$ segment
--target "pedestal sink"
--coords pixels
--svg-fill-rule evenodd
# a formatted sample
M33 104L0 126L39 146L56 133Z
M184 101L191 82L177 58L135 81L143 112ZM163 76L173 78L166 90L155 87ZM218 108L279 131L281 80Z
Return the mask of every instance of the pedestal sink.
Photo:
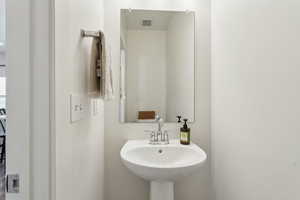
M205 152L195 144L191 143L191 145L181 145L178 140L171 140L169 145L152 145L146 140L129 140L122 148L120 154L123 162L127 168L135 174L147 180L151 181L150 187L150 200L174 200L174 182L182 177L190 174L198 170L205 161L207 157Z

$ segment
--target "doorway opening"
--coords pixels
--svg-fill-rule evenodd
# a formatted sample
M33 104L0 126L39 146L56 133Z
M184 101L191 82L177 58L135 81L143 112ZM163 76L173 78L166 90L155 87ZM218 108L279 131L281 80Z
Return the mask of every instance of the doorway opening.
M6 33L5 26L6 26L5 21L6 17L5 6L5 0L0 0L0 200L5 200L5 188L6 166L6 132L7 134L6 127L6 68L6 48L5 31Z

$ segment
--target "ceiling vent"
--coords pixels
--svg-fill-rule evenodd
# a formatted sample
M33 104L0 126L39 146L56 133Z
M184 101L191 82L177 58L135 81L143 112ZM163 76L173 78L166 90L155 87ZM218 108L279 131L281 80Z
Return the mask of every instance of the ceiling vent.
M142 20L142 26L152 26L152 20Z

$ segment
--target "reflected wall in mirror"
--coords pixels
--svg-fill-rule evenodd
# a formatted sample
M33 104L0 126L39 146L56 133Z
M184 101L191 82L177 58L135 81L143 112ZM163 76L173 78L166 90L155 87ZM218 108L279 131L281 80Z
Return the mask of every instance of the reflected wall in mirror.
M120 30L120 61L120 121L140 123L147 122L154 122L155 115L159 115L167 122L176 122L176 116L180 115L183 118L188 118L190 122L194 122L194 93L195 47L195 21L194 12L166 11L142 10L135 10L121 9Z

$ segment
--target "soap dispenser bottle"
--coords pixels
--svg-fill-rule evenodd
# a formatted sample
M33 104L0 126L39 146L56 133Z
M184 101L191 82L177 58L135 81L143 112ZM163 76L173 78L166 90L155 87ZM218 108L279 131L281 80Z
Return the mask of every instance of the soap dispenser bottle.
M184 124L182 128L180 130L180 143L183 145L189 145L190 143L190 128L188 128L187 123L188 119L184 119Z

